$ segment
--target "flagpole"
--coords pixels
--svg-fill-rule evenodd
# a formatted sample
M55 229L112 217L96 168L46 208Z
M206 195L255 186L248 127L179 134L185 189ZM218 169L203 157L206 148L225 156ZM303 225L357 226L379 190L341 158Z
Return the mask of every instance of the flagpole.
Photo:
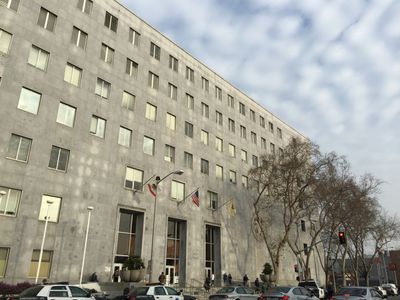
M188 198L194 194L195 192L199 190L199 187L198 187L190 193L181 201L177 202L178 207L179 205L184 203L186 200Z

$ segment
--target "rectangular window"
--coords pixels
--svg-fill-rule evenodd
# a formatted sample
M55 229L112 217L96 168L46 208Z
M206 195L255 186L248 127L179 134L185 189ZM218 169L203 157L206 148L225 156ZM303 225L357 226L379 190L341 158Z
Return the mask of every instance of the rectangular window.
M78 0L78 9L79 9L83 12L89 15L90 15L92 9L93 3L93 1L91 0Z
M155 140L149 137L144 136L143 145L143 152L146 154L153 156L154 154L154 152Z
M193 169L193 155L191 153L185 152L184 153L184 165L186 168Z
M164 160L170 162L175 162L175 147L169 145L165 145L165 151Z
M95 94L105 99L108 99L110 94L111 84L108 82L98 77L96 83L96 85Z
M150 44L150 56L158 60L160 60L160 56L161 50L159 46L152 42Z
M13 159L18 161L27 162L29 157L30 150L32 142L32 139L31 139L14 134L12 134L10 139L9 144L7 155L7 158Z
M82 69L76 66L71 64L72 63L67 63L65 69L64 77L64 81L76 86L80 86L80 84L82 73Z
M304 220L301 220L301 231L304 232L306 231L306 224Z
M235 106L235 104L234 97L228 94L228 105L230 108L234 108Z
M5 277L6 269L7 267L8 259L10 248L4 247L0 247L0 278Z
M101 50L100 57L104 62L111 64L113 64L114 58L114 49L110 47L103 43L101 46Z
M202 89L207 92L209 92L209 82L206 78L202 77Z
M209 106L206 104L202 102L201 104L202 114L203 117L209 118Z
M265 138L261 137L261 145L262 149L266 150L267 149L267 145L266 140Z
M215 86L215 96L218 100L222 100L222 89L217 86Z
M236 155L235 150L235 146L233 144L229 144L228 148L230 157L235 157Z
M126 167L126 173L125 178L124 187L130 189L140 191L142 190L143 180L143 176L144 172L135 168L130 167Z
M201 130L201 141L204 145L208 145L209 143L209 135L207 131Z
M277 127L277 133L279 138L282 139L282 132L281 128Z
M267 123L269 124L269 129L270 133L272 133L273 135L274 131L274 126L272 122Z
M108 12L106 12L105 16L105 20L104 25L109 29L115 32L117 32L118 24L118 18L117 18Z
M39 106L41 99L41 94L28 89L23 87L21 91L17 108L33 114L37 114Z
M264 117L260 116L259 118L260 122L260 126L263 128L265 128L265 121Z
M237 180L236 179L236 172L231 170L229 172L229 179L231 183L236 184Z
M218 194L214 192L210 191L208 191L209 208L215 210L218 208Z
M140 44L140 35L141 37L140 33L135 30L131 28L129 28L129 42L134 45L137 46L141 45Z
M191 138L193 138L193 124L189 123L190 122L185 121L185 135Z
M218 111L216 111L216 123L221 126L223 125L223 117L222 113L221 113Z
M176 72L178 72L178 59L174 57L171 54L169 57L169 68Z
M174 100L177 100L177 94L178 90L176 86L170 83L168 83L169 93L169 97Z
M172 130L176 130L176 117L173 115L169 113L167 113L166 116L166 127Z
M86 46L88 35L87 33L74 26L72 32L71 43L85 50Z
M186 67L186 79L192 82L194 82L194 70L187 66Z
M222 180L223 180L223 167L219 165L216 165L216 178Z
M247 155L247 151L246 151L242 149L241 152L241 161L242 161L246 163L247 163L248 159Z
M239 110L240 114L245 115L246 115L245 105L241 102L239 102Z
M146 107L145 116L146 118L152 121L156 121L157 109L157 107L149 103L146 103Z
M248 187L248 177L247 177L243 175L242 176L242 187L247 189Z
M216 142L215 147L216 145L216 150L220 152L223 152L223 140L220 138L216 137Z
M247 139L246 138L246 128L244 126L240 125L240 134L241 138Z
M275 154L275 144L271 143L270 144L270 152L271 154Z
M155 74L149 71L148 82L148 86L156 90L158 90L159 86L159 79L158 75Z
M58 170L61 171L66 171L68 163L70 151L53 145L51 151L49 163L48 167L52 169Z
M207 160L203 159L201 159L201 173L203 174L207 174L208 176L209 172L209 162Z
M136 77L138 72L138 64L132 60L128 58L127 57L126 64L126 74L127 74L132 77Z
M90 133L98 137L103 138L104 138L106 125L106 120L94 115L92 115L90 127Z
M50 274L50 272L52 261L53 251L43 250L39 273L39 278L48 278ZM40 250L33 250L28 276L29 277L36 277L38 267L39 263Z
M230 132L235 133L235 121L231 119L228 119L228 123L229 129Z
M46 195L42 195L41 206L40 208L38 220L42 221L46 221L48 218L48 222L57 223L59 219L59 214L61 207L61 198L59 197L50 196Z
M129 129L121 126L119 128L118 144L126 147L130 147L131 143L132 135L132 130Z
M7 54L9 53L9 49L11 44L12 34L5 31L1 29L0 30L0 53Z
M1 0L0 3L0 5L2 5L6 7L15 11L19 10L18 9L19 4L20 0ZM0 271L0 277L2 277L1 274L1 268Z
M34 45L32 45L29 55L28 59L28 63L33 66L44 71L46 71L48 63L50 53Z
M186 94L186 105L188 109L193 110L194 108L194 97L189 94Z
M135 97L134 95L129 93L125 91L123 91L122 98L122 107L127 109L131 111L134 111L135 101Z
M255 111L254 112L251 108L250 110L250 120L254 122L256 122L256 118Z
M258 157L254 155L252 155L252 164L254 167L258 167Z
M37 24L42 27L48 30L49 31L53 32L55 28L57 16L51 12L42 7L41 7Z
M185 184L174 180L171 180L171 198L178 201L182 201L184 199L185 193Z
M76 108L61 102L60 102L59 106L58 111L56 122L67 126L69 127L73 127L74 125L76 110Z
M0 209L0 216L16 216L17 214L21 196L21 190L18 190L0 186L0 191L5 192L5 194L1 196Z
M251 132L251 140L253 144L257 144L257 136L255 132Z

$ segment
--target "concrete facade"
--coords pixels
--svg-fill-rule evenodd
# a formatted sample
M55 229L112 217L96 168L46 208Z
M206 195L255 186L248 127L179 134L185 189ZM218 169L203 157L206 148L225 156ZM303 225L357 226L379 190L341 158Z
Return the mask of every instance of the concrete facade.
M256 239L252 229L252 212L248 190L242 187L242 178L252 166L252 157L271 150L272 142L277 152L292 136L301 136L298 132L283 122L117 2L110 0L95 0L88 15L77 7L82 4L88 5L89 1L20 0L16 11L0 5L0 29L12 35L9 48L0 55L0 188L9 193L9 189L20 191L15 213L0 212L0 248L7 252L4 280L10 282L35 279L29 275L33 250L40 249L45 224L44 219L39 220L43 195L62 198L57 221L48 223L44 249L52 252L49 281L79 281L87 219L87 207L93 205L84 272L85 279L94 271L103 282L111 279L116 260L122 211L132 212L136 219L135 238L132 253L141 256L147 266L150 259L153 226L154 198L146 188L135 192L125 186L127 166L143 171L142 184L154 174L162 177L176 170L184 170L184 175L171 175L160 183L157 196L157 207L154 232L154 274L165 271L167 255L168 225L175 221L180 224L178 285L199 285L204 279L206 248L206 227L214 230L213 271L219 281L224 271L239 281L246 272L253 282L267 258L263 243ZM31 139L28 161L19 161L9 157L12 134ZM40 104L36 115L19 108L20 94L23 87L41 94ZM200 207L195 206L189 196L182 204L171 196L171 180L184 183L185 196L199 187ZM70 150L66 172L48 167L52 146ZM50 53L46 71L40 70L27 62L33 45ZM57 122L60 101L76 109L72 127ZM38 24L41 7L57 16L54 31L47 30ZM77 87L63 79L67 62L82 70L80 82ZM292 283L296 276L292 266L297 262L294 256L287 254L284 259L284 280ZM106 120L104 138L90 133L92 115ZM107 100L95 94L97 77L112 84ZM71 43L74 26L88 34L84 49ZM130 147L118 145L120 126L132 131ZM121 106L124 91L136 96L133 111ZM145 136L155 140L154 156L143 153L143 140ZM108 63L101 59L102 43L114 50L113 63ZM116 33L105 26L106 11L118 19ZM146 118L146 102L158 107L155 122ZM132 76L126 73L127 57L138 64L137 74ZM173 146L175 151L174 163L165 160L165 145ZM218 194L218 209L210 209L208 191ZM159 76L159 89L149 87L149 71ZM130 27L140 34L140 42L137 46L129 42ZM166 126L167 112L176 117L176 129L172 130ZM150 56L151 42L160 47L160 60ZM193 169L185 167L184 152L193 154ZM185 121L193 124L193 138L185 136ZM209 174L202 174L200 170L201 158L208 161ZM174 71L169 67L170 55L178 60L178 70ZM177 99L170 99L169 82L177 88ZM186 66L194 70L194 83L186 78ZM194 97L194 109L187 108L186 93ZM223 180L216 179L216 164L223 167ZM235 204L236 215L232 216L227 210L230 199ZM201 142L201 130L208 132L208 146ZM216 150L216 137L223 139L223 152ZM202 76L209 81L209 92L202 89ZM229 170L236 172L236 184L229 182ZM202 103L208 104L209 116L202 116ZM235 157L229 156L229 144L235 145ZM229 131L229 118L235 122L235 132ZM241 160L241 149L247 151L247 163ZM222 124L216 123L216 111L222 114ZM246 127L246 139L241 137L240 125ZM234 98L234 107L228 106L228 94ZM244 103L245 115L240 113L239 102ZM255 133L257 143L252 143L251 131ZM217 95L216 86L223 94L220 100ZM265 126L261 126L260 116L265 119Z

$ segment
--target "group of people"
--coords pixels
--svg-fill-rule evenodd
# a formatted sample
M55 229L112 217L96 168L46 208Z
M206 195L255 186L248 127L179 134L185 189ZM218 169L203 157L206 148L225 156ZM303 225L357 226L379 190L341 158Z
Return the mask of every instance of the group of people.
M229 272L229 274L224 273L223 276L223 281L224 285L232 285L232 276Z

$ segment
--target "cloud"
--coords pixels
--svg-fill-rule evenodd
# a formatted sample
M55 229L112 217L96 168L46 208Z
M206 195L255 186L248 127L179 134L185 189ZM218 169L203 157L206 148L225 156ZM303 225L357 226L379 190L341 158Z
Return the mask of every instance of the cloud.
M398 22L400 3L392 0L334 0L330 1L320 0L253 0L245 1L231 0L211 1L163 0L123 0L125 4L160 31L165 33L186 50L264 106L287 123L319 144L324 151L336 151L347 156L357 174L369 172L386 181L381 202L392 210L398 193L396 183L400 181L400 154L399 124L400 116L400 55L400 29ZM400 205L395 208L400 214Z

